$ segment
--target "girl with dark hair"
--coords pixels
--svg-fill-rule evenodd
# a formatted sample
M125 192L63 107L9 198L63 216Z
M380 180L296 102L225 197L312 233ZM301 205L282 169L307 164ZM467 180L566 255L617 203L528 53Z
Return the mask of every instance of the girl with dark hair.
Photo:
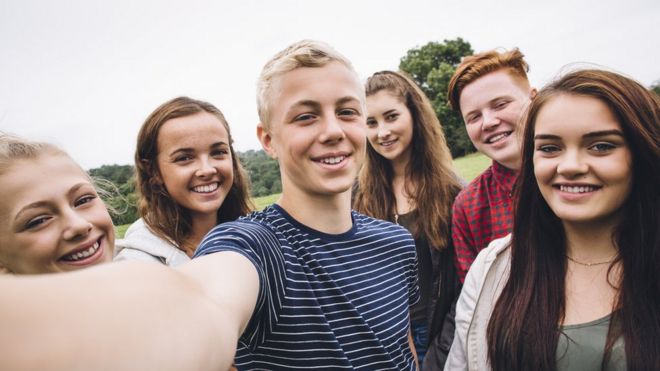
M533 101L526 116L522 168L518 179L513 234L495 241L479 255L469 272L457 305L456 334L446 369L501 370L659 370L660 366L660 218L658 211L660 204L660 101L657 95L630 79L615 73L599 70L583 70L570 73L543 89Z
M418 259L418 270L421 299L411 310L412 334L419 359L422 364L428 346L443 330L444 319L458 291L458 283L453 262L453 252L450 233L452 204L461 187L460 181L453 170L452 159L439 121L428 99L417 85L402 72L383 71L374 74L366 81L367 107L367 136L368 142L367 159L359 175L359 183L354 199L354 209L368 215L400 224L409 230L415 239ZM445 353L451 343L453 327L445 330L447 336ZM433 358L446 356L433 354Z
M230 128L221 111L211 104L186 97L179 97L162 104L147 118L138 135L135 159L137 188L140 196L139 209L142 218L131 225L127 231L124 239L117 241L117 254L114 260L145 260L158 261L169 266L176 266L188 261L206 233L219 223L235 220L239 216L247 214L252 208L248 190L248 179L233 149Z

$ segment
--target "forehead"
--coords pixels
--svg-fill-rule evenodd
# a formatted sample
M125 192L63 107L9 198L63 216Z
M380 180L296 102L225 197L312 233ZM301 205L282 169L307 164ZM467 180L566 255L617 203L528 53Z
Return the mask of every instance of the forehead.
M608 130L623 130L620 124L608 106L600 100L592 97L579 95L561 94L548 100L539 111L535 123L535 132L538 134L549 133L567 136L572 134L581 135L588 132Z
M341 98L352 97L364 106L365 98L364 89L355 72L340 62L334 61L322 67L301 67L283 74L274 79L270 95L269 104L271 111L271 121L276 122L295 104L304 101L312 101L322 104L334 103Z
M471 108L490 101L501 96L509 96L518 97L522 95L527 95L529 88L525 82L519 77L514 77L510 72L505 69L501 69L480 77L467 85L463 89L460 96L459 103L462 111L467 112Z
M24 206L39 201L45 201L61 197L73 186L82 182L90 183L90 178L74 161L67 156L62 154L53 155L49 154L32 159L18 160L4 173L0 177L0 209L4 212L15 212Z
M193 115L171 119L165 122L159 131L157 140L159 150L172 147L190 147L201 144L211 144L220 141L228 143L228 133L220 119L214 115L207 112L201 112Z
M373 94L368 95L366 99L368 105L383 104L404 104L404 99L400 96L391 90L387 89L383 89Z

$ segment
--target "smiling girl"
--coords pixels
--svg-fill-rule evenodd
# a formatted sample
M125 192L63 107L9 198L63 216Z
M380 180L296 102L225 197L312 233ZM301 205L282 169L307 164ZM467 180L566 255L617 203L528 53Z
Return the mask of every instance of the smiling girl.
M456 335L446 369L543 370L648 370L660 368L660 273L660 228L658 210L660 202L660 99L633 80L611 72L596 70L584 70L570 73L542 90L532 103L526 118L522 168L512 236L495 241L479 255L469 272L457 306Z
M370 76L366 83L367 105L367 137L368 141L367 158L359 176L359 188L355 196L354 208L368 215L400 224L409 230L415 239L418 261L418 268L421 299L411 310L412 334L420 363L424 363L427 347L437 338L437 343L446 342L445 346L435 346L429 350L429 359L424 368L429 370L440 368L452 339L453 327L443 326L445 317L457 295L458 283L453 261L453 251L450 234L452 204L461 187L458 176L453 171L452 158L439 122L428 99L412 80L400 72L382 71Z
M114 249L114 228L111 219L88 174L63 151L55 146L47 143L32 142L0 133L0 223L0 271L18 274L33 274L71 271L111 261Z
M147 119L139 132L135 157L138 191L140 196L139 209L142 218L129 227L124 239L117 241L118 253L114 260L131 260L135 259L157 261L170 266L176 266L189 261L197 246L206 233L219 223L233 220L253 209L249 197L247 176L233 150L230 130L222 112L209 103L179 96L158 107Z

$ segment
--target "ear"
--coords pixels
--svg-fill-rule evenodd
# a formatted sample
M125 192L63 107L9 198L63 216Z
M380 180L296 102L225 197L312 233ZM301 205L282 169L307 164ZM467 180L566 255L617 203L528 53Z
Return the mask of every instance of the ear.
M536 88L531 88L530 91L530 99L532 100L536 97L537 93L538 92Z
M257 126L257 136L265 152L273 159L277 159L277 154L275 150L272 145L272 138L270 133L261 122Z

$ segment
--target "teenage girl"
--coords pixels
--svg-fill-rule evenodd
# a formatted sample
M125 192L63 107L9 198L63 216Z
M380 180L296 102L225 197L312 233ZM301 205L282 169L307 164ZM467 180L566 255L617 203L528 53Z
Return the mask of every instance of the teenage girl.
M0 133L0 223L0 271L5 273L28 274L62 272L75 270L111 261L114 248L114 227L105 205L99 196L89 175L62 150L51 144L27 141L16 137Z
M401 72L383 71L370 76L366 83L367 105L367 136L368 142L367 159L360 173L357 191L354 200L354 208L368 215L400 224L408 229L414 237L418 256L418 271L421 299L411 310L412 336L421 365L430 342L443 332L443 321L457 293L457 282L453 259L450 234L452 204L461 187L459 179L453 170L452 159L440 124L428 99L417 85L408 77ZM453 328L447 328L443 336L448 337L445 355L453 335Z
M522 168L520 173L512 236L495 241L480 253L468 274L456 310L456 334L447 365L448 370L660 370L660 214L660 101L657 95L633 80L615 73L599 70L583 70L570 73L543 89L533 101L526 116Z
M169 266L176 266L188 261L206 233L219 223L234 220L252 210L248 187L248 179L232 147L233 142L228 124L220 110L209 103L179 96L161 105L147 118L138 135L135 163L139 196L139 211L142 217L130 226L123 239L117 242L118 253L114 260L131 260L135 259L158 261Z

